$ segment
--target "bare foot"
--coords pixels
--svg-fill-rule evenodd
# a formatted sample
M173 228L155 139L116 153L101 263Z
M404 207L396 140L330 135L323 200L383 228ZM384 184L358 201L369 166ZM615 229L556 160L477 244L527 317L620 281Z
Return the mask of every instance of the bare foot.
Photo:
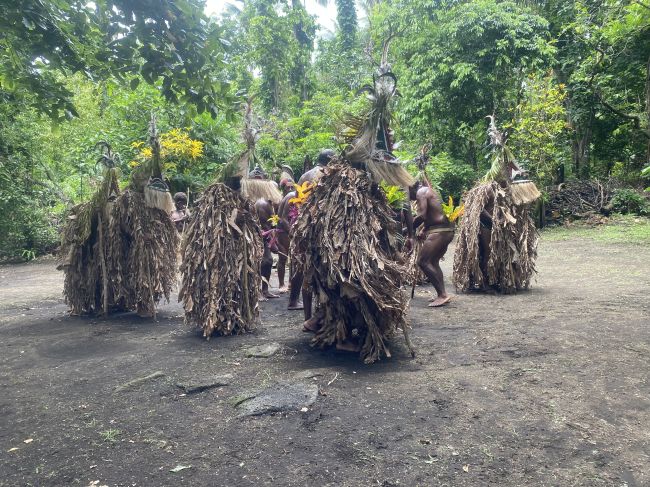
M342 341L337 341L336 346L337 350L353 352L359 352L360 350L360 346L356 343L349 340L346 340Z
M299 303L289 303L288 307L286 308L289 310L300 310L304 309L303 303L301 302L297 302Z
M284 285L285 286L281 286L278 290L279 293L283 294L289 291L288 286Z
M439 296L431 301L431 303L427 306L432 307L439 307L443 306L447 304L451 301L452 297L448 295L443 297Z
M305 332L309 332L316 333L319 331L320 327L320 317L314 316L313 317L303 323L303 331Z
M267 301L265 300L270 299L279 298L279 296L270 292L271 291L263 291L262 294L262 301Z

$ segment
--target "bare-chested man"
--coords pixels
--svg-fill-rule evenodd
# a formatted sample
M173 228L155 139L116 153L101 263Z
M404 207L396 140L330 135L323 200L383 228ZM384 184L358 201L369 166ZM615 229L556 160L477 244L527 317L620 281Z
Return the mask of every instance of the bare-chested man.
M189 212L187 208L188 199L186 194L182 192L176 192L173 198L175 206L175 210L173 210L171 214L171 218L180 234L183 230L186 221L189 216Z
M443 211L439 194L431 188L418 182L409 188L410 200L415 200L417 205L417 215L413 222L413 229L420 225L424 226L420 233L424 241L418 255L417 263L436 290L438 296L431 300L430 307L438 307L446 304L452 299L445 291L443 274L439 264L454 236L454 228L447 218ZM413 238L413 230L410 230L410 237Z
M279 206L278 215L280 219L277 227L279 231L278 238L280 245L278 246L287 250L278 254L278 279L281 280L281 270L283 279L290 246L290 234L291 228L295 222L295 210L289 202L289 200L296 197L296 190L286 194ZM289 297L288 310L298 310L303 309L303 305L299 300L302 284L302 273L296 272L293 262L290 262L290 292Z
M320 152L317 159L315 167L308 171L303 174L298 181L298 185L302 185L304 182L308 181L312 183L316 183L322 174L324 167L328 165L332 158L335 157L335 152L329 149L325 149Z

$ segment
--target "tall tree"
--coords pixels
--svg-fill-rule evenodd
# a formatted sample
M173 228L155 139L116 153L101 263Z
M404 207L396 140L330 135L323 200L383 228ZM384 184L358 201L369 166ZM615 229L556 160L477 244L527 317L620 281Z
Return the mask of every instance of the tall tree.
M355 44L358 26L356 9L354 0L336 0L337 14L337 19L341 41L341 45L344 51L350 51Z
M382 5L383 9L375 9L378 20L374 23L379 25L382 17L400 29L400 35L394 42L393 56L398 60L394 65L402 95L400 113L403 128L409 138L422 141L433 138L438 150L445 150L473 165L478 164L478 149L484 139L486 115L496 112L502 120L510 118L521 93L522 83L529 73L548 65L554 52L545 19L509 1L481 0L470 2L439 2L436 8L431 8L430 2L419 0L402 4Z

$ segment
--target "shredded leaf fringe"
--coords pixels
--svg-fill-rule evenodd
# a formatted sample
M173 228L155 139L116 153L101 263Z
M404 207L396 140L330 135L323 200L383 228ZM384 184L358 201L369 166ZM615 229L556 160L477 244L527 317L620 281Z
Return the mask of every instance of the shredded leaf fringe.
M293 230L292 252L304 273L306 286L311 288L324 315L322 326L312 341L312 345L321 348L335 344L337 340L356 339L361 346L360 355L367 364L391 355L388 343L398 329L407 332L406 312L407 300L400 288L406 273L406 266L396 260L396 238L394 230L393 212L381 191L373 185L367 173L334 161L324 169L324 174L303 206Z
M482 289L489 286L505 294L510 294L529 287L531 279L535 272L535 263L537 252L538 235L533 221L529 215L529 205L515 205L509 186L503 189L497 182L488 182L476 186L465 194L465 210L460 222L456 249L454 257L453 280L456 288L466 292L477 287ZM481 271L479 238L481 224L480 219L481 213L486 207L492 194L494 194L494 204L492 212L492 226L490 240L490 254L487 261L487 276Z
M222 183L214 183L205 190L189 222L183 244L181 269L182 279L179 296L185 310L185 321L201 328L206 339L214 334L229 335L251 331L259 321L258 298L261 284L260 267L263 246L258 219L251 202Z
M178 233L168 214L160 209L146 206L144 194L133 190L127 190L115 200L109 227L109 237L112 247L109 263L109 273L112 277L116 304L121 308L135 311L142 316L155 316L156 306L163 297L168 302L176 275L176 260L179 241Z

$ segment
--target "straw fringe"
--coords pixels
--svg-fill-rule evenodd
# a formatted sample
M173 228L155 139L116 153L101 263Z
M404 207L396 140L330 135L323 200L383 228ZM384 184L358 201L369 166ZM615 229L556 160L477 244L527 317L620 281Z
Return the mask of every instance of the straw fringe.
M261 284L260 267L262 252L261 230L251 202L221 183L214 183L203 192L198 205L189 221L182 248L181 279L179 298L185 310L185 321L202 328L204 336L238 334L251 331L259 321L258 298ZM237 213L241 213L241 221L236 223Z
M538 236L533 221L530 217L528 205L515 205L511 195L510 186L502 189L496 181L476 186L465 195L465 211L459 226L458 239L454 259L453 281L457 289L464 291L490 286L499 291L508 294L529 287L532 276L535 272ZM492 214L492 226L490 240L490 253L487 263L487 276L482 272L480 262L479 234L481 225L480 220L481 213L486 207L491 199L494 194L494 204Z

